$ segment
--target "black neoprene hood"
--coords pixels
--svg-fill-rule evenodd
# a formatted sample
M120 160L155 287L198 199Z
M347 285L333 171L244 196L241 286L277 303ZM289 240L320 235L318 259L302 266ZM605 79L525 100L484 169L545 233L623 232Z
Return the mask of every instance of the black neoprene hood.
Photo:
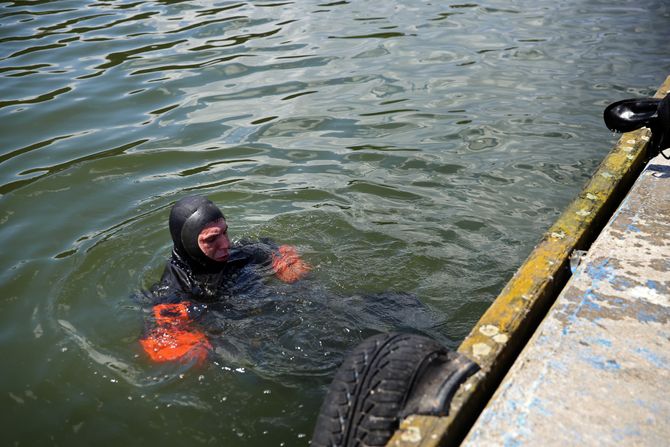
M198 243L198 237L203 228L211 222L224 218L223 213L214 203L202 196L188 196L177 201L172 208L170 213L169 224L170 231L176 253L191 264L196 263L202 266L208 266L216 262L206 256L200 249Z

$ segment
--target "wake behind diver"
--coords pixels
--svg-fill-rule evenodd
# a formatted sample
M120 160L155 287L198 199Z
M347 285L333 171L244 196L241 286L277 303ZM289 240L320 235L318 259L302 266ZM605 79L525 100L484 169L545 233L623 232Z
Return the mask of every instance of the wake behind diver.
M368 335L402 329L412 332L431 333L439 338L439 327L442 321L412 294L391 292L338 297L311 281L302 281L313 268L304 261L293 246L277 244L266 238L255 241L244 239L233 244L229 238L227 222L221 210L212 202L201 196L190 196L177 201L170 211L169 227L173 243L173 250L160 281L150 290L151 314L140 343L150 359L156 362L202 363L211 355L230 364L249 366L262 375L320 375L329 372L339 364L345 351Z

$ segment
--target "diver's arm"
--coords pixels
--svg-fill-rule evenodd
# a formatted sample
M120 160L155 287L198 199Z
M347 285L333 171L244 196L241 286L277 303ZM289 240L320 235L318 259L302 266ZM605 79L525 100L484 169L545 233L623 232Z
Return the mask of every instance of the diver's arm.
M159 283L160 286L166 288L175 293L188 295L193 293L195 285L193 278L193 273L188 265L180 259L178 255L173 251L172 255L165 267Z
M245 253L253 263L271 266L277 278L287 283L293 283L305 277L313 267L303 260L299 255L296 248L290 245L279 245L271 239L267 238L260 238L258 242L253 242L247 239L243 239L237 244L237 248Z

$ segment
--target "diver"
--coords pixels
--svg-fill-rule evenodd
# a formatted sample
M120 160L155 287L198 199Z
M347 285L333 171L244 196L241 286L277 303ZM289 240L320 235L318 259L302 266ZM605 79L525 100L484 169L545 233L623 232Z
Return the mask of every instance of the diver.
M212 348L207 336L194 325L195 319L206 309L207 305L239 291L235 289L253 287L260 284L261 272L269 270L284 283L294 283L309 273L311 266L300 258L295 247L287 245L279 246L267 238L256 242L244 240L232 245L228 233L228 225L222 212L213 202L201 196L190 196L181 199L175 203L170 212L169 227L173 243L172 255L165 268L160 281L152 290L153 302L153 315L155 323L140 340L141 345L152 360L162 362L178 360L202 363Z

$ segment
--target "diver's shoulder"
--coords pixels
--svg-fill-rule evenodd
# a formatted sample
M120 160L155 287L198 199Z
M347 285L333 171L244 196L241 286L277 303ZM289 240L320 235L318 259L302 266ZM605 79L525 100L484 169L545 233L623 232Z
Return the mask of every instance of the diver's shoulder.
M231 252L231 260L243 258L251 262L266 262L271 259L271 254L276 250L278 246L274 241L269 238L260 238L256 239L246 238L242 238L234 243Z

